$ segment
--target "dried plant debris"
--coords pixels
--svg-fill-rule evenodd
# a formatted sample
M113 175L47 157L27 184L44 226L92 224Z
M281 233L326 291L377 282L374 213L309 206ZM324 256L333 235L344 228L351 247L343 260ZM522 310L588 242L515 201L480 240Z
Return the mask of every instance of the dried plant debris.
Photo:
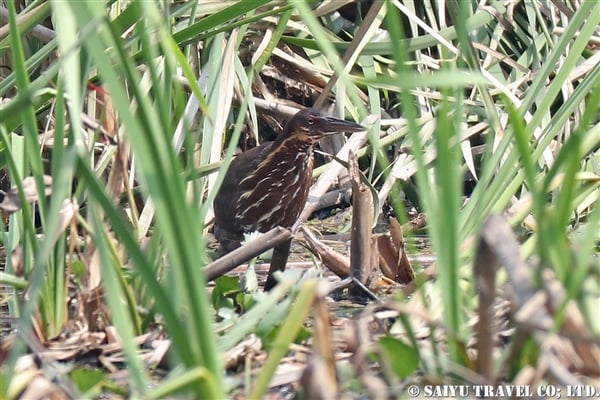
M17 187L13 187L8 192L4 193L4 197L0 205L0 210L10 213L13 213L21 209L23 205L21 196ZM39 199L38 189L36 179L32 176L24 178L21 184L25 203L33 203ZM50 196L52 192L52 177L48 175L44 175L42 178L44 196Z
M377 240L379 255L380 267L385 276L401 284L407 284L414 280L415 274L407 255L405 247L404 237L401 226L395 218L390 218L390 234L378 235Z
M486 221L482 230L474 271L479 283L480 309L477 331L479 346L477 358L477 367L479 372L492 379L501 373L493 369L492 360L489 356L489 349L494 346L492 335L497 334L495 323L497 316L493 314L491 306L496 292L495 285L496 269L501 266L505 269L508 275L508 281L504 289L511 303L516 325L530 334L540 348L541 355L546 361L540 364L537 379L547 375L563 385L584 385L578 374L600 377L600 344L592 332L586 332L582 316L571 300L565 304L565 288L547 269L543 275L543 291L534 291L533 268L520 258L519 253L520 245L506 220L500 216L492 214ZM557 320L561 321L560 327L556 330Z

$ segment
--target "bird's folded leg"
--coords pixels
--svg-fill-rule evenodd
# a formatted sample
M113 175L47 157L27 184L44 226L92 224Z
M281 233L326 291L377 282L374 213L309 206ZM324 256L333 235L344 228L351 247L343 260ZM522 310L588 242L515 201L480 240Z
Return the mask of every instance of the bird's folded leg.
M263 290L269 290L274 287L278 283L274 276L276 271L284 271L285 269L291 246L291 238L273 248L273 254L271 259L271 263L269 271L265 285Z

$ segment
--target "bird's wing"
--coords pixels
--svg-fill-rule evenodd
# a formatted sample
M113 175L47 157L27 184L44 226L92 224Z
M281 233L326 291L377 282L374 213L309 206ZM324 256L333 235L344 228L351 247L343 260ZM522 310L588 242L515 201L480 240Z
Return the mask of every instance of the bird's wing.
M225 178L214 203L214 207L217 225L222 229L237 233L243 230L236 218L236 209L240 194L239 188L240 182L250 174L254 172L262 160L266 157L270 150L273 142L266 142L258 146L251 149L237 156L232 162L226 174Z

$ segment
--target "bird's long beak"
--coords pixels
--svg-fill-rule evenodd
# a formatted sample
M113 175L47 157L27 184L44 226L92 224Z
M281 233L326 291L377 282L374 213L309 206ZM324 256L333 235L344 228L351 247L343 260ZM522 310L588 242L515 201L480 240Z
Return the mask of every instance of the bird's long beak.
M343 132L354 132L368 130L363 125L357 124L353 122L347 121L333 117L327 117L324 118L326 122L324 132L327 135Z

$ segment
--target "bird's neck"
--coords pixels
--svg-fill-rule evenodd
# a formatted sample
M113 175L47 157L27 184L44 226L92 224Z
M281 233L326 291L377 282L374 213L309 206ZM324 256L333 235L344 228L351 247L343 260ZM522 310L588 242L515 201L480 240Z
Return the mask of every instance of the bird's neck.
M286 137L281 140L277 140L274 144L272 151L299 152L309 152L309 154L312 154L312 149L317 141L307 135L299 134L294 135Z
M263 167L270 170L278 166L289 165L288 169L292 169L292 164L303 169L305 168L312 172L313 164L313 148L316 142L304 137L298 137L301 135L294 135L283 140L274 142L268 155L264 161L260 164L259 168Z
M307 146L314 146L318 141L318 139L305 133L299 133L289 132L286 130L276 138L273 149L283 145L288 146L292 146L301 148L305 148Z

